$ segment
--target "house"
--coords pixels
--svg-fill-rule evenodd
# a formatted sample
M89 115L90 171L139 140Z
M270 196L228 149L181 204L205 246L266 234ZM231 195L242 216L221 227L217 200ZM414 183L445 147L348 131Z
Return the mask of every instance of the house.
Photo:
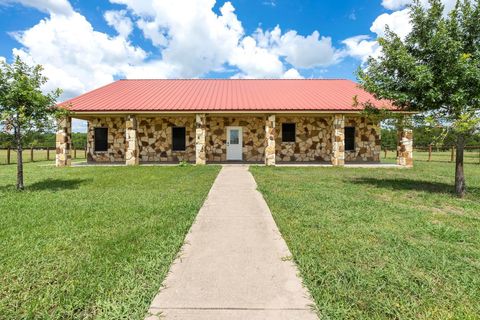
M184 80L120 80L59 104L69 110L69 116L58 120L56 159L57 166L70 166L71 130L71 117L88 120L88 139L87 156L89 162L125 163L132 166L141 163L154 163L187 161L199 164L230 161L263 162L267 165L290 162L330 163L335 166L341 166L348 162L380 162L381 140L379 123L364 116L361 105L366 102L396 112L400 112L389 101L379 101L350 80L292 80L188 79ZM412 166L412 131L399 127L398 164L404 166Z

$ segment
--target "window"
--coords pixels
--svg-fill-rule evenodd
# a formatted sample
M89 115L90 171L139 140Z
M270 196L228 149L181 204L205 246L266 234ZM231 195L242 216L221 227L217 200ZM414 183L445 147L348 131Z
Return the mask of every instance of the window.
M94 131L94 146L95 152L103 152L108 151L108 128L95 128Z
M173 127L172 130L172 150L175 151L185 151L186 147L186 132L185 127Z
M345 132L345 151L354 151L355 149L355 128L353 127L346 127L344 128Z
M295 128L295 123L283 123L282 126L282 142L294 142L296 141Z

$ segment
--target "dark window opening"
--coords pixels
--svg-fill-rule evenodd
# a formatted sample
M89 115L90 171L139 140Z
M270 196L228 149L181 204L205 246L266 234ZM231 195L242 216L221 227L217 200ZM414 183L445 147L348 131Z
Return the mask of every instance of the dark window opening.
M186 132L185 127L173 127L172 130L172 150L175 151L185 151L186 147Z
M354 151L355 149L355 128L353 127L345 127L345 151Z
M103 152L108 151L108 128L95 128L94 131L94 146L95 152Z
M295 142L296 140L295 129L295 123L283 123L282 126L282 142Z

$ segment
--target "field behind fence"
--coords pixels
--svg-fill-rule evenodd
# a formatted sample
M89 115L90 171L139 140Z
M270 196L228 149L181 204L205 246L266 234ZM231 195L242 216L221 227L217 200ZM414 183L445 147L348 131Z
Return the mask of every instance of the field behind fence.
M455 148L448 148L444 147L440 148L432 147L414 147L414 161L437 162L455 162L456 152ZM464 163L469 164L480 164L480 146L469 146L465 147L464 156ZM382 160L391 160L396 158L396 150L383 150Z
M55 161L55 148L36 147L34 148L28 148L24 149L22 153L24 162L49 161ZM0 149L0 165L13 164L17 163L17 153L16 149ZM71 150L72 159L86 159L86 149L75 148Z
M428 148L414 148L414 161L437 162L455 162L455 149L439 148L431 147L433 148L426 147ZM23 162L48 161L55 161L55 148L36 147L34 148L26 148L23 152ZM480 164L480 146L465 147L464 162L468 164ZM0 149L0 165L13 164L17 162L17 154L15 149ZM392 162L396 157L396 151L384 149L382 156L382 161ZM86 149L74 148L72 151L72 159L86 159Z

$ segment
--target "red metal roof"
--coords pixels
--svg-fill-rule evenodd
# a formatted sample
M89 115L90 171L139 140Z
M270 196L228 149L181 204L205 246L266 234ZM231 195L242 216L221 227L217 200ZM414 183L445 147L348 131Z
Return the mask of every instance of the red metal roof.
M183 80L120 80L61 103L60 106L65 107L74 112L104 112L117 111L140 112L144 111L151 112L191 112L204 111L208 112L235 111L333 111L361 111L360 107L352 105L356 95L359 102L371 102L380 108L395 109L389 101L378 101L370 94L359 88L355 82L348 80L334 80L312 79L286 80L259 79L255 80L241 79L189 79Z

